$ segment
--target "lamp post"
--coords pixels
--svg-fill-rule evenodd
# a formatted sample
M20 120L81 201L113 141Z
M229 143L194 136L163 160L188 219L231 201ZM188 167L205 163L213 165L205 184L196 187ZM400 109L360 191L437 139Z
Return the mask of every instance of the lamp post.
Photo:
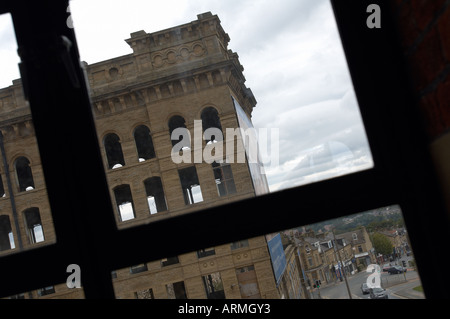
M9 165L7 159L4 144L4 138L2 133L0 129L0 150L6 177L8 193L10 198L11 207L16 231L17 235L18 246L19 250L23 250L23 245L21 235L20 227L18 219L17 209L15 201L15 196L13 190L9 169Z
M344 265L341 258L340 253L338 248L337 250L339 261L339 262L342 266L342 274L344 278L346 284L347 290L349 297L349 299L353 299L351 294L347 279L345 272ZM336 252L336 248L337 244L334 229L334 227L332 231L335 244L335 250Z

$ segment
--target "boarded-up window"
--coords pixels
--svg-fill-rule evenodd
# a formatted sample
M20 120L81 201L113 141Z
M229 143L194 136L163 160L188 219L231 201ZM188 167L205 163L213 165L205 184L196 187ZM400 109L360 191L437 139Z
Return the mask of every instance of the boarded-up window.
M254 266L248 266L242 268L236 269L236 273L239 284L241 296L244 299L260 299L261 297L258 285L256 272Z
M151 289L152 288L144 290L135 292L135 299L155 299L154 296L153 290Z

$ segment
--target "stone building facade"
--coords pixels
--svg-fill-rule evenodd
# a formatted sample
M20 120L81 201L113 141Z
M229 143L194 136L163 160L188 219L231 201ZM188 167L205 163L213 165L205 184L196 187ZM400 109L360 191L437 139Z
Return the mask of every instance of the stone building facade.
M346 242L352 244L353 251L357 266L360 269L365 269L371 264L376 263L376 258L372 242L366 228L363 226L359 228L359 229L341 234L337 237L341 238L345 238Z
M249 122L256 101L250 89L245 86L245 78L237 54L228 49L229 36L222 28L218 17L209 12L198 15L198 20L154 33L134 32L127 41L133 53L93 64L83 63L89 87L98 137L117 224L120 229L171 217L255 196L254 178L247 162L238 162L244 152L238 136L226 136L226 128L238 129L239 125L237 109L245 113ZM151 262L115 271L112 275L116 298L279 298L265 238L261 236L243 241L215 247ZM0 202L0 256L20 250L56 242L49 204L30 112L22 91L21 80L14 80L12 86L0 90L0 125L3 162L0 169L3 187ZM64 283L18 296L28 298L82 298L82 289L68 289ZM197 161L199 155L213 155L215 162ZM222 139L217 132L208 135L207 128L218 128L224 134ZM179 163L174 160L174 154L178 158L191 159ZM187 135L178 135L180 127ZM224 151L233 145L233 153ZM216 146L223 142L223 152Z
M302 267L306 276L306 284L311 290L318 280L322 286L328 284L344 279L344 270L346 275L354 274L357 270L354 260L354 252L352 244L347 242L344 237L336 236L336 241L331 233L324 234L322 233L317 235L312 232L308 232L298 238L294 239L299 248Z

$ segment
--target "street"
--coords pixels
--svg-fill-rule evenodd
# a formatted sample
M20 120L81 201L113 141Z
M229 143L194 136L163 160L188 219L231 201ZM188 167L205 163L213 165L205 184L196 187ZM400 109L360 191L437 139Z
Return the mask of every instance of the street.
M389 299L424 299L425 297L423 293L413 290L413 288L421 285L420 279L417 272L413 270L409 270L404 274L396 274L390 275L385 272L381 273L381 286L387 290ZM326 286L324 284L321 288L312 290L313 297L316 299L320 298L325 299L350 299L345 280L334 283L331 283ZM370 273L364 271L354 275L350 275L347 279L352 299L370 299L369 294L363 294L361 288L362 283L366 282Z

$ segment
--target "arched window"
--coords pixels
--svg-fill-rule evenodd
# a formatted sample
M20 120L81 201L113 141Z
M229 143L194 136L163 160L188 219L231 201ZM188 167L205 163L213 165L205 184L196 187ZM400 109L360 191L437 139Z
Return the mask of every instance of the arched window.
M15 162L15 167L17 179L19 186L19 190L20 192L27 191L31 190L35 188L33 177L30 165L30 161L25 157L24 158L23 156L18 158Z
M109 133L104 139L104 145L106 153L107 158L108 166L109 169L113 169L124 166L125 164L124 158L120 141L119 137L115 134L113 133Z
M145 125L141 125L136 128L134 132L134 137L140 163L141 162L152 158L156 157L153 143L149 128Z
M172 143L172 146L179 144L180 148L173 151L179 151L183 149L190 148L190 137L189 132L186 127L185 120L184 118L178 115L174 115L176 116L171 117L168 124L169 128L169 131Z
M160 177L153 177L145 180L144 183L146 192L147 200L149 206L150 214L155 214L159 212L165 211L167 210L167 206L164 192Z
M135 217L135 213L131 189L129 185L124 184L114 188L114 193L117 207L119 214L120 221L124 221L136 218Z
M203 197L200 184L198 178L197 172L195 166L191 166L183 169L178 170L180 180L183 192L185 203L186 205L190 205L196 203L203 202Z
M37 243L41 242L45 240L44 235L44 231L42 225L39 209L35 207L33 207L24 211L24 215L26 227L27 234L31 244L36 243Z
M212 107L207 107L202 111L201 116L203 132L205 135L205 139L207 143L214 141L223 141L223 133L218 113L216 109Z
M0 251L3 251L15 248L10 219L8 215L0 215Z

